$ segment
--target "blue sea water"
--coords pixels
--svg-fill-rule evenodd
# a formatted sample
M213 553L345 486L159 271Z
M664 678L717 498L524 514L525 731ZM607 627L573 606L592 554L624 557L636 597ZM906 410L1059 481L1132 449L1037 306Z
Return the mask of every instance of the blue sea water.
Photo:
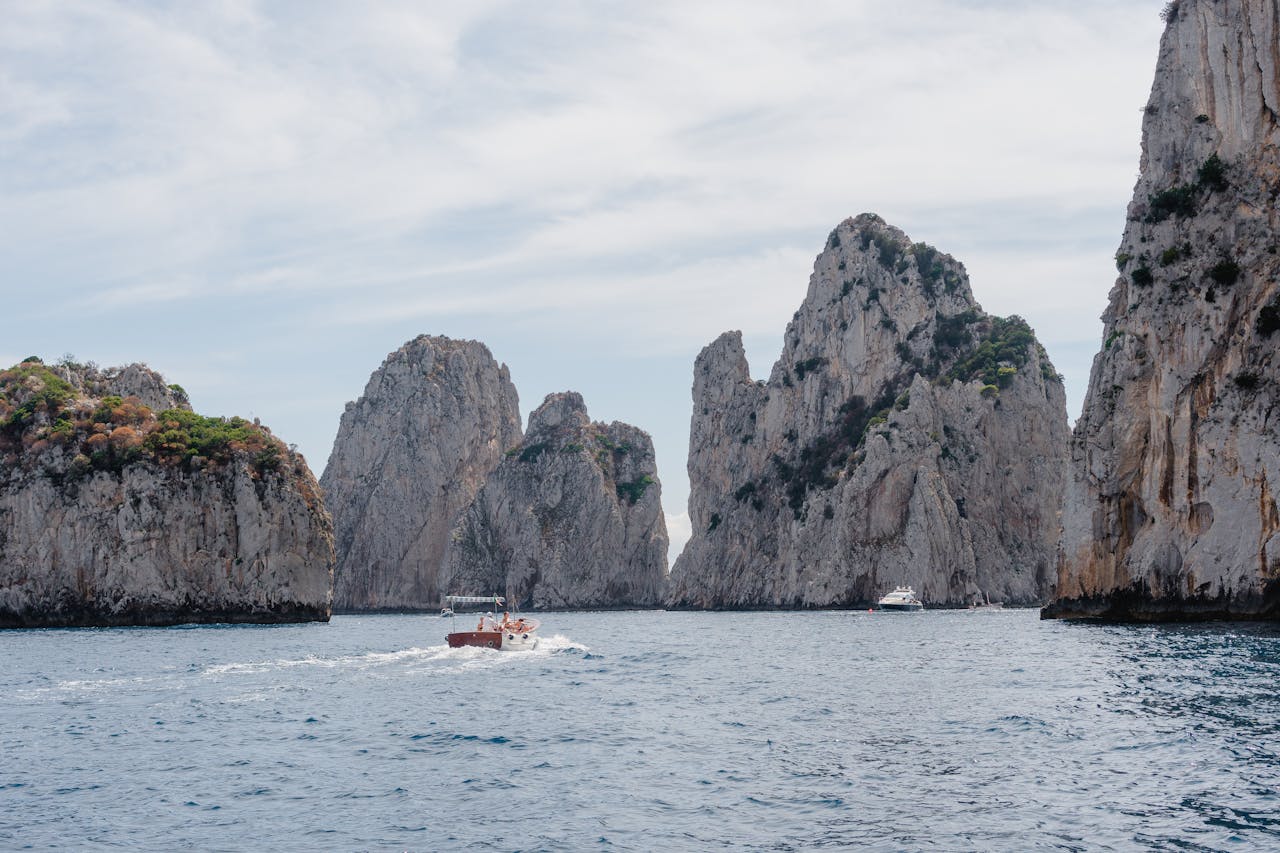
M621 850L1280 850L1280 628L1263 626L1107 627L1039 621L1034 611L884 613L546 613L540 649L522 654L444 647L448 621L432 616L338 616L329 624L0 632L0 848L99 850Z

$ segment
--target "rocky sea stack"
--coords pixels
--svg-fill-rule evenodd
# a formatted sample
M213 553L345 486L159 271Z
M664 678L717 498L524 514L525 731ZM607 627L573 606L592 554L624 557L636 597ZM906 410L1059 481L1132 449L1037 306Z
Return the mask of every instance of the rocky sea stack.
M355 611L439 608L442 590L438 579L452 527L505 453L521 441L518 398L506 366L498 364L483 343L423 335L392 352L370 378L360 399L347 405L321 483L334 522L336 538L335 608Z
M1141 170L1116 261L1120 273L1105 313L1103 345L1094 362L1084 410L1074 432L1056 599L1044 611L1044 616L1152 620L1280 617L1280 377L1276 372L1280 337L1280 228L1275 201L1280 190L1280 20L1274 0L1183 0L1166 6L1167 22L1143 126Z
M532 415L522 444L509 450L453 533L445 575L450 591L465 594L503 593L524 608L644 607L660 605L666 576L667 536L652 442L649 434L624 423L591 423L581 395L571 392L550 395Z
M677 606L722 608L864 606L898 584L912 584L930 606L965 605L981 596L1012 603L1042 603L1048 595L1055 555L1068 434L1062 383L1030 328L1019 318L988 317L974 301L963 265L928 245L914 242L872 213L839 224L816 261L806 297L787 328L783 352L766 383L751 380L739 332L726 333L700 353L695 365L689 464L692 537L672 570L670 603Z
M67 362L53 368L31 359L0 374L0 627L163 625L191 622L284 622L329 619L334 556L331 524L306 461L255 421L203 417L192 412L184 392L141 364L107 370Z

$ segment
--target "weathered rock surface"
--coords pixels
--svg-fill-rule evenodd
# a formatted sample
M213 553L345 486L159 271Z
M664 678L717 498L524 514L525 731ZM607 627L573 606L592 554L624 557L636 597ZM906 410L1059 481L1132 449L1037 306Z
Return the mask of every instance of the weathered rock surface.
M1063 551L1055 598L1043 615L1141 620L1280 617L1280 517L1275 498L1280 479L1280 387L1275 356L1280 337L1280 297L1277 286L1280 244L1276 200L1280 187L1277 114L1280 104L1280 13L1274 0L1185 0L1170 7L1144 123L1141 169L1116 263L1121 272L1106 308L1103 350L1095 357L1083 414L1075 426L1064 520Z
M506 451L521 441L518 398L506 367L497 363L483 343L422 335L392 353L372 375L360 399L346 407L321 484L334 521L336 538L335 607L340 610L435 609L442 594L454 591L440 587L439 575L452 527Z
M751 381L739 333L727 333L702 351L695 364L689 465L692 536L671 573L670 602L677 607L864 606L898 584L912 584L930 606L965 605L981 595L1012 603L1040 603L1047 597L1055 556L1068 436L1062 383L1024 321L987 317L973 299L963 265L868 214L840 223L815 263L806 298L787 329L783 352L767 382Z
M200 418L153 372L140 365L104 371L74 364L50 368L27 362L0 374L0 627L162 625L189 622L279 622L329 619L334 549L330 521L306 462L261 426L237 419ZM157 416L144 400L178 410Z
M444 577L449 589L460 594L504 594L524 608L648 607L661 603L666 573L667 536L652 442L648 434L626 423L592 423L579 393L552 394L530 417L527 433L520 447L511 451L482 488L454 531Z
M133 397L156 413L172 409L191 410L187 394L179 385L173 384L166 385L163 376L142 364L134 363L127 366L100 368L95 365L59 364L50 368L53 372L73 386L83 398L101 398L114 395L123 398Z

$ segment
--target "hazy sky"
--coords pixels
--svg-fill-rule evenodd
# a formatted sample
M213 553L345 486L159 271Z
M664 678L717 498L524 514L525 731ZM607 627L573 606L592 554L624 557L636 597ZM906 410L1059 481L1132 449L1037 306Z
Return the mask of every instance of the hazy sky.
M525 415L553 390L581 390L595 420L627 420L653 433L674 549L687 537L685 466L693 357L722 330L743 329L754 375L767 376L827 234L843 218L869 210L966 263L975 296L988 312L1026 316L1066 379L1070 416L1080 409L1139 156L1141 110L1150 88L1160 29L1160 0L731 2L224 2L172 3L0 0L0 362L68 354L105 365L144 361L187 389L198 412L258 416L323 470L345 402L356 398L385 355L421 332L482 340L511 369Z

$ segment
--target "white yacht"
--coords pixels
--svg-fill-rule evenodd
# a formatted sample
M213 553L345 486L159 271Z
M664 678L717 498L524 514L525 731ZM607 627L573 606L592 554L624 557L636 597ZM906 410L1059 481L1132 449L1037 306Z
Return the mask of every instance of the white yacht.
M916 596L912 587L908 586L899 586L893 591L888 593L879 600L878 604L881 610L904 611L919 611L924 609L924 605Z

